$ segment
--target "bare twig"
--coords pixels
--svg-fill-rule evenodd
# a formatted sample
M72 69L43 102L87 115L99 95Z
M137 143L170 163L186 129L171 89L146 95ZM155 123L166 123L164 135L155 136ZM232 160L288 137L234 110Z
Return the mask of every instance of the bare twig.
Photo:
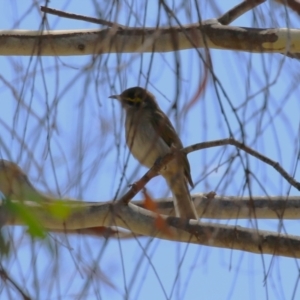
M72 13L68 13L63 11L54 9L44 6L40 6L42 12L44 12L50 14L55 15L66 18L84 21L97 24L104 25L110 27L115 27L119 29L123 29L128 28L128 27L121 25L117 23L100 19Z
M201 143L190 146L183 149L182 150L183 152L188 153L198 150L203 149L220 146L227 145L233 145L251 155L271 166L277 171L294 187L299 190L300 190L300 182L297 181L292 177L281 167L279 163L274 161L242 143L232 138L227 138L229 139L224 139Z
M236 6L231 9L227 12L217 19L219 23L223 25L227 25L231 23L236 19L250 10L261 4L265 2L267 0L245 0Z
M40 6L42 12L66 18L84 21L97 24L104 25L110 27L116 27L119 29L125 29L130 27L123 26L117 23L96 18L67 12L51 8L44 6ZM227 12L217 19L219 23L223 25L227 25L231 23L236 19L245 13L257 6L265 2L267 0L245 0ZM168 8L164 2L162 2L165 7L169 13L173 14L173 11ZM287 1L292 7L295 1L291 0ZM281 3L286 1L281 0L275 0Z
M144 188L147 183L153 178L159 175L159 171L169 162L175 158L177 151L173 151L173 152L168 154L161 159L159 159L155 162L154 166L147 171L142 177L142 178L137 181L133 184L132 185L129 191L119 199L118 203L128 204L131 199L140 191Z
M288 6L290 8L300 15L300 5L299 1L295 0L273 0L276 1L278 3Z
M0 269L0 277L1 277L3 281L8 281L21 295L24 300L30 300L31 298L25 294L21 288L7 273L1 266Z

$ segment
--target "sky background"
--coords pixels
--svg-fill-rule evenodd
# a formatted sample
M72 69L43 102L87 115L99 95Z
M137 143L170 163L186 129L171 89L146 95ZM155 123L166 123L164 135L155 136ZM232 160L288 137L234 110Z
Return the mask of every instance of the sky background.
M184 145L229 137L229 129L239 141L242 137L239 122L243 124L245 133L244 142L263 154L278 162L297 179L300 174L298 163L299 151L299 61L279 54L257 54L220 50L210 50L214 74L218 80L214 82L210 76L205 90L194 105L184 114L184 107L194 96L203 78L205 71L201 56L205 57L203 49L193 49L172 53L138 54L104 54L100 56L44 57L0 57L0 157L15 162L25 170L34 186L44 192L63 197L71 197L88 201L107 201L121 196L132 182L140 177L145 171L129 154L124 139L124 115L119 105L107 97L135 85L146 86L155 95L162 109L167 113L180 134ZM237 251L146 238L123 240L49 234L46 242L33 241L26 233L26 228L3 228L12 243L12 252L1 264L33 299L212 299L296 299L300 298L299 283L299 262L295 259L254 254ZM237 152L234 147L228 146L195 152L189 155L195 187L191 193L215 191L220 195L248 196L250 190L253 195L299 195L273 168L242 153L240 157L228 162ZM146 1L122 2L118 8L109 1L60 1L52 0L48 7L109 20L116 19L118 23L133 26L155 26L157 22L158 5L149 1L145 8ZM271 1L266 3L242 16L231 25L265 28L284 27L299 28L299 18L295 13ZM0 11L5 12L0 19L0 28L6 30L16 29L39 30L42 19L37 4L44 5L44 1L0 1ZM218 17L239 2L235 1L198 1L202 20ZM199 21L194 1L180 2L167 1L183 25ZM281 222L277 220L209 220L214 223L233 224L278 232ZM49 15L47 19L49 28L55 30L99 28L96 25ZM157 177L146 186L148 191L153 198L169 195L164 179ZM299 220L283 221L284 232L299 235ZM15 299L17 294L0 283L1 299ZM245 172L242 163L247 163L252 173L250 185L245 187ZM161 10L159 25L164 26L170 24L166 14ZM225 117L229 120L230 127L226 126ZM143 199L139 193L135 198ZM177 109L171 108L177 102Z

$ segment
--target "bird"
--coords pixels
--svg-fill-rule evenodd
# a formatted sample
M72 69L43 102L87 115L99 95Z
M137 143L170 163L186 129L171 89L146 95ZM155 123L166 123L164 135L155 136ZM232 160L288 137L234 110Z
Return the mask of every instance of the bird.
M111 95L109 98L118 100L121 104L125 111L125 134L127 146L132 154L140 163L148 168L152 167L158 159L162 159L167 154L174 151L174 147L179 150L184 147L170 120L160 108L156 100L154 95L144 88L136 86L126 89L119 95ZM189 191L188 182L192 188L194 186L191 175L190 165L186 154L178 151L178 155L165 166L160 172L172 192L176 216L185 219L198 219L197 213Z

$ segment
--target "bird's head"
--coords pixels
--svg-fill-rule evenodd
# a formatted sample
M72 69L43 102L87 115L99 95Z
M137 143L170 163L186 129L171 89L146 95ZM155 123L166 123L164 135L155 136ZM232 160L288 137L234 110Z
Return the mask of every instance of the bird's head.
M146 89L139 87L133 87L123 91L120 95L113 95L108 98L110 98L119 100L124 108L126 109L135 108L157 108L157 103L154 96L148 91Z

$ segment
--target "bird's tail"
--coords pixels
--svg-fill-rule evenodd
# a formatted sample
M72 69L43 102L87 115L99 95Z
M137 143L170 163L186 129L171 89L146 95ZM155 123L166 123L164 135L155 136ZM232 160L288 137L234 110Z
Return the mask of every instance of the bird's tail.
M174 206L175 208L176 216L183 218L190 219L194 219L198 220L198 218L197 213L188 188L187 182L183 173L179 174L177 173L176 175L172 176L165 177L167 183L170 188L173 195Z

